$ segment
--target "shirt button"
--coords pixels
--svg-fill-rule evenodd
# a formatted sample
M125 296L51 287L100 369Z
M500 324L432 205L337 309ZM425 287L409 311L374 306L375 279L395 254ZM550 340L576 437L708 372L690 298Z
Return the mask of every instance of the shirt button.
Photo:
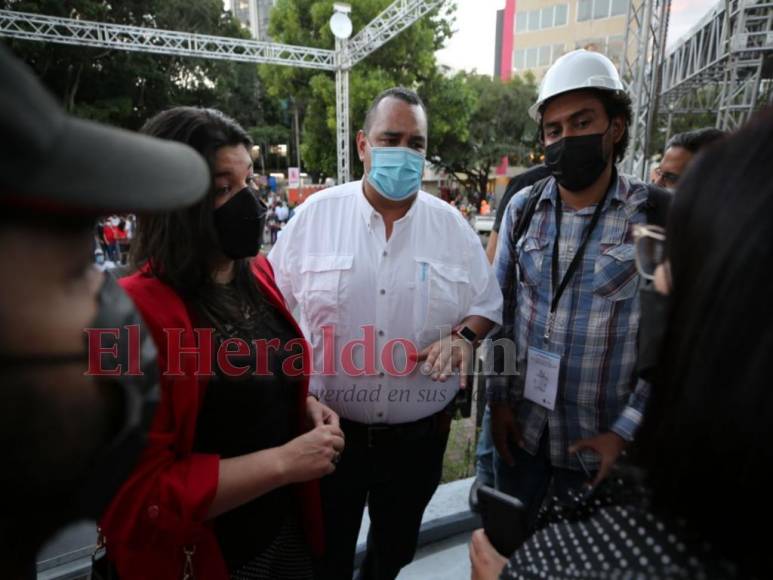
M383 251L382 256L386 257L388 254L388 252L387 251Z
M147 512L148 517L152 519L156 519L158 517L159 513L159 507L156 505L152 505L148 507Z
M384 413L380 412L378 414L377 412L377 417L379 418L383 418L383 414Z
M385 375L385 374L382 370L379 374L380 377L384 377Z
M380 292L381 295L383 295L387 292L386 291L385 289L381 289Z
M379 336L384 336L384 332L383 330L379 330L378 333Z

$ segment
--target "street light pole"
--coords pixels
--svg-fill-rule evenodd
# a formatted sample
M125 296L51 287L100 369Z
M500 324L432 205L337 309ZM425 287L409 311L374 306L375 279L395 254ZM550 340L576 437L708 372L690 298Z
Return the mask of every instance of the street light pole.
M349 71L352 65L349 49L349 38L352 32L352 25L349 15L351 11L351 5L339 2L335 2L333 7L334 11L329 24L335 38L335 54L334 58L336 79L336 119L337 171L338 183L342 184L350 181L350 141L349 108Z

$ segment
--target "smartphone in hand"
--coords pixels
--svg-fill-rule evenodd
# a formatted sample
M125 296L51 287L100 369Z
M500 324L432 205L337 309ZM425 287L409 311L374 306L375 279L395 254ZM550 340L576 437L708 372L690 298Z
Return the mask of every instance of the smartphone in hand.
M508 558L528 538L528 520L526 506L518 499L487 486L481 486L478 490L477 512L481 515L486 535L494 547L499 553Z

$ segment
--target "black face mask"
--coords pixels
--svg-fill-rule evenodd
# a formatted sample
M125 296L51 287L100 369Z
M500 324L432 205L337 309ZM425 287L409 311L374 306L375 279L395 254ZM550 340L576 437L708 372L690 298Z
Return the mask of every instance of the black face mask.
M41 413L53 413L51 419L60 425L75 421L80 423L79 433L89 433L88 440L65 441L46 461L53 465L39 465L32 477L38 481L33 486L57 498L55 510L48 514L46 526L57 528L82 519L98 519L132 470L146 442L146 438L159 398L157 350L132 301L111 276L106 276L99 297L99 309L90 329L120 329L120 335L102 334L100 347L107 349L115 348L117 355L103 354L99 363L100 371L115 371L117 376L106 376L104 372L94 375L97 402L88 407L76 406L77 417L67 416L74 407L44 401L40 403ZM39 367L79 363L85 366L89 359L87 346L85 352L62 355L0 355L0 363L7 367ZM30 436L36 436L38 428L34 420L30 420ZM47 481L60 481L56 489L47 490ZM38 476L50 469L57 471L56 475ZM137 337L126 326L140 328ZM47 389L41 388L35 396L45 396ZM35 415L33 406L29 413ZM140 373L128 374L130 370Z
M260 250L266 217L267 209L264 203L258 199L255 191L247 186L237 193L227 202L222 206L214 211L214 221L221 249L229 258L238 259L255 256Z
M545 151L545 165L561 186L572 192L584 190L595 182L600 176L606 167L608 159L604 152L603 140L609 128L605 132L589 135L564 137L559 141L548 146Z
M640 318L638 344L637 370L640 377L649 382L653 381L655 372L659 363L665 337L670 305L669 296L660 293L651 287L642 287L640 291Z

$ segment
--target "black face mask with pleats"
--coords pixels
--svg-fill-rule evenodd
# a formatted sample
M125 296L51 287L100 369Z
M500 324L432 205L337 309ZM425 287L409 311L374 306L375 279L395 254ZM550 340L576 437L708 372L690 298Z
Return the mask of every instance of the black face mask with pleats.
M608 157L604 153L603 140L609 128L605 132L589 135L565 137L557 142L546 147L545 158L545 165L560 185L572 192L584 190L595 182L603 172L608 162Z
M265 225L267 209L264 203L258 199L257 194L252 188L245 187L234 195L230 200L214 211L214 221L221 250L230 258L237 259L255 256L261 248L263 232Z

